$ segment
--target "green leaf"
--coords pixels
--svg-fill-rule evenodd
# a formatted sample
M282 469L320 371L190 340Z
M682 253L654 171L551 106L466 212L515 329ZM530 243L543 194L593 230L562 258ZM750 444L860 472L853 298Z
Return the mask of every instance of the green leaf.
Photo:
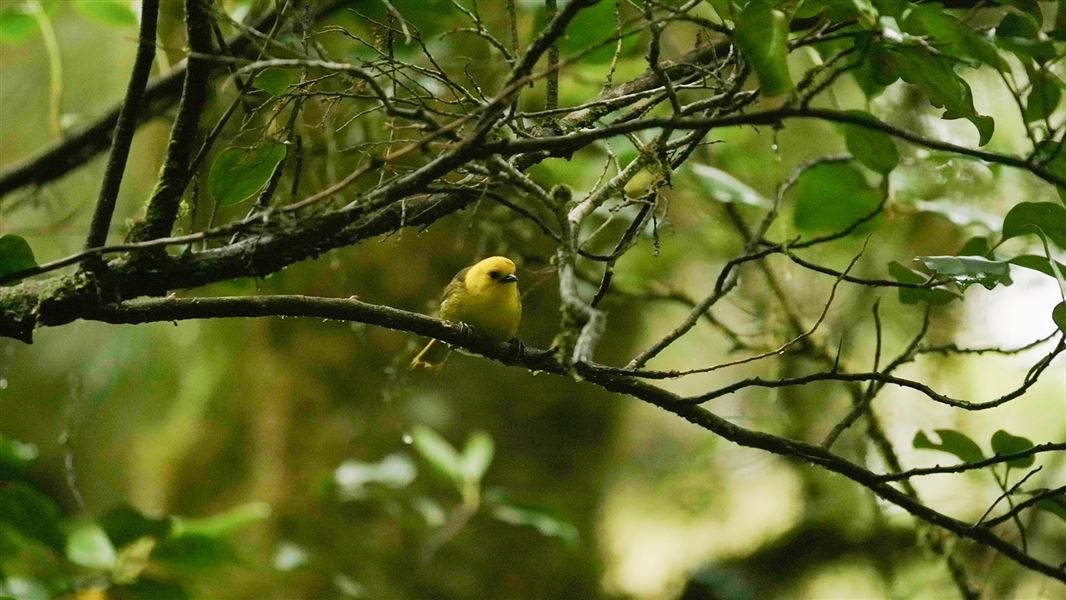
M883 93L888 84L883 83L880 79L881 68L879 63L882 59L880 54L871 51L867 59L859 62L857 66L848 72L858 87L860 88L867 99L872 99Z
M903 0L873 0L874 5L881 15L890 16L897 21L901 19L905 10L910 7L910 3Z
M866 29L875 28L878 14L870 0L805 0L797 10L793 18L811 18L823 13L826 19L830 21L839 21L854 18Z
M914 208L923 213L928 213L941 216L960 228L968 228L974 225L985 227L994 226L1003 216L985 210L971 202L963 200L956 200L943 196L928 200L922 198L923 193L934 192L940 186L939 182L928 178L932 170L928 164L921 168L930 170L923 173L917 173L913 171L901 177L894 191L895 198L907 204L912 203Z
M995 30L996 36L1007 37L1030 38L1034 38L1038 37L1040 26L1036 19L1029 15L1008 12L1004 16L1000 23Z
M0 433L0 482L7 481L20 478L26 470L34 464L39 454L37 447L6 436Z
M332 581L337 590L340 594L342 598L351 598L360 599L368 597L366 587L351 577L343 573L339 573L334 576Z
M1031 88L1026 100L1025 108L1023 112L1026 122L1042 121L1053 113L1057 108L1061 99L1062 91L1062 84L1054 75L1045 70L1031 72Z
M707 0L722 21L732 20L733 16L733 2L730 0Z
M1066 301L1057 304L1052 311L1052 320L1059 328L1064 333L1066 333Z
M1054 278L1058 285L1061 293L1066 294L1066 265L1053 260L1047 242L1047 236L1039 231L1045 254L1044 256L1030 255L1022 255L1009 260L1011 263L1044 273Z
M1000 284L1008 285L1012 283L1009 272L1009 262L991 260L977 256L922 256L915 258L936 274L949 278L964 288L975 283L979 283L987 289L992 289Z
M272 559L272 565L277 571L288 572L307 565L310 557L307 551L303 547L291 542L283 541L276 546Z
M208 181L208 187L212 196L219 205L229 205L241 202L263 187L269 180L278 164L285 158L287 150L284 144L273 140L265 140L257 146L249 149L234 147L227 148L216 158L210 170Z
M7 482L0 485L0 523L5 524L24 537L38 541L59 552L63 550L64 537L59 526L59 508L55 501L24 482Z
M869 168L882 174L886 174L893 170L899 163L899 155L898 150L891 136L881 131L862 127L857 125L845 125L845 138L848 151L860 162ZM874 117L867 113L856 111L852 113L873 121Z
M795 201L794 222L797 229L804 231L835 232L846 228L875 210L882 202L882 191L868 184L862 172L850 164L839 162L825 162L812 165L802 172L788 194Z
M403 454L395 453L385 457L379 462L368 463L356 460L348 460L341 464L334 472L334 480L337 485L340 496L345 500L355 500L365 498L369 491L368 484L377 484L392 488L400 488L406 486L414 480L417 474L416 468L411 459Z
M20 7L0 9L0 44L12 46L20 45L29 39L37 29L36 20Z
M616 31L615 11L618 0L600 0L597 3L580 10L567 26L565 33L559 40L558 45L561 56L565 57L588 51L581 59L581 63L587 65L605 65L611 62L617 45L613 42L602 44L603 40L612 39ZM630 57L642 49L644 40L639 36L630 35L622 39L621 44L620 58ZM548 24L547 12L543 2L529 4L536 7L532 27L539 32ZM438 8L436 12L446 16L448 11ZM412 5L421 4L432 5L423 1L410 2ZM403 8L404 15L408 15L408 10ZM598 45L594 51L589 49Z
M615 6L618 1L600 0L598 3L580 11L567 26L565 35L559 43L560 53L565 56L581 52L613 36L616 29ZM615 43L610 43L588 53L581 61L587 64L606 64L610 62L615 52ZM636 36L630 36L622 40L621 56L625 56L639 48L640 44ZM547 24L546 13L542 12L543 16L543 24Z
M917 449L930 449L949 453L968 463L981 461L985 458L978 445L971 439L963 433L949 429L936 429L935 432L941 440L940 444L932 442L923 431L918 431L913 440L913 447Z
M1055 515L1066 522L1066 495L1061 495L1048 497L1037 502L1034 506L1037 508Z
M915 284L921 284L927 280L927 277L923 274L908 267L897 261L891 261L888 265L889 273L898 281L902 283Z
M411 432L413 448L429 465L435 472L456 483L463 481L463 470L459 453L443 438L433 430L423 425L416 425Z
M294 80L287 70L279 68L269 68L260 72L256 77L253 86L268 93L272 96L278 96L284 93L288 87Z
M996 431L991 438L991 445L993 452L1000 455L1007 454L1011 454L1027 450L1033 447L1033 442L1027 438L1019 436L1015 436L1006 431L1001 429ZM1027 468L1033 464L1035 459L1032 455L1010 461L1006 464L1014 468Z
M964 61L984 63L998 70L1003 71L1008 69L1005 61L1001 58L992 42L978 34L971 28L965 25L947 13L940 7L920 5L912 5L906 12L900 24L904 31L916 36L931 38L932 45L941 53Z
M956 254L959 256L980 256L989 258L992 251L987 237L981 236L976 236L967 240Z
M219 538L229 535L254 523L267 518L271 513L271 506L265 502L250 502L233 508L223 513L201 518L172 517L172 535L176 537L187 536L198 536L214 538Z
M138 26L138 19L127 0L91 0L71 3L77 10L87 17L104 25L114 27Z
M491 463L494 453L494 443L492 438L486 433L482 431L475 431L468 439L461 457L461 468L464 480L468 483L479 483Z
M1038 22L1042 21L1043 17L1041 9L1038 0L1005 0L1001 3L1007 4L1017 9L1031 19Z
M793 83L789 74L787 61L789 25L784 13L774 9L764 0L751 0L738 15L734 35L734 40L743 57L755 70L762 94L767 97L779 95L793 90Z
M1009 263L1015 265L1025 268L1041 272L1054 278L1057 277L1050 263L1046 257L1037 255L1021 255L1008 260ZM1056 265L1062 275L1066 275L1066 264L1056 261Z
M578 541L578 530L571 524L550 514L534 508L516 506L508 504L500 504L493 507L492 514L493 518L505 523L518 526L527 526L536 529L541 535L558 538L568 544L573 545Z
M1039 38L1040 23L1043 19L1038 6L1034 11L1028 14L1007 13L996 28L994 42L999 47L1016 55L1027 67L1032 60L1041 65L1055 59L1058 54L1052 41Z
M1057 143L1049 140L1045 140L1038 145L1036 149L1035 156L1040 163L1050 172L1063 178L1066 179L1066 150L1061 143ZM1066 187L1055 186L1061 202L1066 206Z
M56 597L46 586L36 579L26 577L13 576L0 579L0 597L4 600L52 600Z
M1019 236L1034 233L1042 232L1048 239L1061 248L1066 248L1066 207L1052 202L1024 202L1016 205L1009 211L1004 220L1002 228L1003 241Z
M447 522L447 514L443 507L433 499L425 497L415 497L412 502L412 506L424 520L427 526L431 528L437 528L443 525Z
M151 554L151 559L175 568L191 571L205 570L222 566L236 560L236 554L231 543L226 540L213 537L197 535L190 535L164 540L155 546Z
M24 238L12 234L0 235L0 276L4 276L33 268L37 266L32 250Z
M946 57L930 53L917 47L898 45L875 46L870 59L876 66L875 77L880 84L888 85L901 78L905 81L922 89L933 106L946 109L942 117L948 120L964 118L974 124L980 135L980 145L985 145L991 138L994 131L994 122L991 117L979 115L974 107L972 91L966 81L957 75L953 69L952 60Z
M719 202L744 204L761 208L770 208L771 202L756 191L731 175L712 166L694 163L685 165L686 171L689 175L688 179L697 184L702 192Z
M171 523L168 519L148 517L128 504L121 504L108 511L97 520L116 548L120 548L142 537L149 536L161 539L167 536L171 528Z
M74 526L67 538L66 545L66 556L73 563L90 568L104 570L109 570L114 567L117 557L117 553L111 541L100 526L92 522L86 522Z

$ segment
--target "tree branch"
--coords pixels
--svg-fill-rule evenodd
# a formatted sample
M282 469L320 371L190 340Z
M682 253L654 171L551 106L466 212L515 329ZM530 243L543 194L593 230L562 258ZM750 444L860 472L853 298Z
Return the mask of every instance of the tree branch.
M351 299L320 298L301 296L261 296L187 299L159 298L103 306L84 314L85 318L113 323L140 323L189 319L273 316L308 317L360 322L433 337L505 364L569 377L569 369L557 360L554 352L495 342L455 325L419 314ZM815 445L740 427L699 406L694 406L678 395L589 362L578 362L573 365L583 380L607 390L628 395L660 407L734 443L815 464L858 483L881 498L902 508L921 520L983 545L993 548L1022 565L1066 584L1066 569L1039 560L999 537L986 527L975 527L930 508L884 482L883 477Z
M994 399L983 402L974 402L956 399L940 393L923 383L878 372L859 373L821 372L800 376L771 380L767 380L757 377L741 380L706 393L690 397L687 401L693 404L701 404L749 387L774 388L797 386L819 381L873 381L885 384L891 384L919 391L933 401L950 406L967 410L983 410L996 407L1022 396L1038 380L1039 376L1055 358L1066 349L1066 341L1060 340L1059 344L1047 355L1041 359L1019 387ZM664 379L674 377L674 372L642 371L614 368L617 373L643 378Z
M814 119L857 126L886 133L894 137L928 149L940 150L1025 170L1062 189L1066 189L1066 177L1055 174L1044 166L1029 159L971 148L927 137L866 117L842 111L813 108L785 108L719 117L686 117L682 118L656 117L613 123L599 128L582 130L563 135L502 141L485 144L481 149L483 155L499 154L507 156L549 150L559 152L560 148L575 149L597 140L654 128L666 128L682 130L708 129L746 125L776 125L787 119Z
M60 178L70 171L83 166L99 153L107 149L125 102L120 102L109 109L93 123L69 135L62 140L40 151L23 162L0 171L0 200L9 193L28 185L42 185ZM138 126L160 114L174 103L179 97L186 72L186 66L180 66L150 82L145 89L142 99L142 107L137 122ZM227 39L227 44L234 53L245 52L252 43L249 37L239 34ZM339 6L341 0L329 0L314 4L315 16L327 14ZM271 9L252 25L256 30L269 26L277 19L277 13ZM212 72L218 71L218 66L212 66Z
M159 255L148 266L142 261L120 258L107 264L115 298L134 298L144 295L158 295L161 290L189 288L236 277L262 276L336 248L348 245L404 227L423 227L474 202L477 197L467 194L448 194L443 196L393 203L368 213L329 213L307 217L297 222L259 224L253 219L246 222L260 227L237 243L200 252L188 252L178 256ZM99 291L92 277L83 272L40 281L29 281L14 287L0 289L0 335L31 342L34 328L39 324L56 325L72 321L101 304ZM201 238L201 233L177 238L166 238L141 242L137 246L158 247L180 240L182 244L190 238ZM222 236L245 230L227 226L216 230Z
M1066 493L1066 486L1062 486L1052 489L1044 490L1021 502L1016 505L1007 512L1001 515L983 522L986 527L992 527L1007 521L1015 517L1024 510L1046 499Z
M117 120L109 159L104 175L99 196L84 248L88 249L103 246L106 242L132 139L137 127L140 106L154 58L157 19L158 15L158 0L144 0L141 7L141 19L138 44L133 67L125 98Z
M144 221L136 225L130 233L130 241L136 242L169 235L177 215L180 201L188 181L188 170L194 142L199 131L199 120L206 102L210 63L193 55L197 53L210 53L212 49L212 31L209 13L203 0L185 0L186 26L190 51L176 118L173 124L162 171L146 210Z
M442 164L430 164L399 183L387 187L388 201L371 205L359 204L347 210L309 216L296 223L288 218L271 219L257 216L200 233L96 248L1 277L1 284L75 264L88 256L117 252L144 250L257 230L257 234L240 243L198 253L187 253L179 259L163 257L151 269L140 270L121 260L113 264L118 297L129 298L184 286L193 287L235 276L264 275L323 252L405 226L425 226L445 215L462 209L476 200L478 196L470 194L449 194L422 201L405 201L399 207L388 203L402 197L396 190L415 187L411 182L434 179L423 174L428 167L431 175L439 171ZM0 288L0 334L29 342L42 313L67 322L94 303L91 283L78 277L64 276L45 282L27 282L13 288ZM630 94L657 86L657 75L649 71L600 95L608 103L619 98L621 103L582 107L562 119L569 127L585 127L603 114L623 105ZM710 61L715 55L714 47L702 47L663 67L673 77L682 78L699 72L694 61ZM529 158L528 164L535 164L540 158Z
M879 476L877 481L886 482L901 481L915 477L936 474L944 474L957 473L980 469L993 465L1008 462L1046 452L1053 452L1066 451L1066 443L1046 443L1035 445L1025 450L1007 454L999 454L981 461L945 466L938 465L933 467L917 468Z

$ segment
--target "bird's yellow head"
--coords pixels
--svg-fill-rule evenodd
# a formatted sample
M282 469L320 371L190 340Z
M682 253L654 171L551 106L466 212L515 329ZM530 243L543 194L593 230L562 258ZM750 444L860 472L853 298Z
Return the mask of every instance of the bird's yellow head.
M494 256L483 260L472 266L466 274L465 283L467 290L474 293L497 293L509 289L510 285L517 283L516 266L510 259L500 256Z

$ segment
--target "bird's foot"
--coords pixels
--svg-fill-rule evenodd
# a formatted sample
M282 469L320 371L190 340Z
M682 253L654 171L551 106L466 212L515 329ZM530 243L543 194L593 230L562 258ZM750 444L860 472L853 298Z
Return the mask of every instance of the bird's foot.
M508 346L507 355L508 360L518 360L525 352L525 347L523 342L518 337L512 337L507 343Z
M461 335L472 335L475 331L473 327L467 323L462 321L457 322L457 327Z

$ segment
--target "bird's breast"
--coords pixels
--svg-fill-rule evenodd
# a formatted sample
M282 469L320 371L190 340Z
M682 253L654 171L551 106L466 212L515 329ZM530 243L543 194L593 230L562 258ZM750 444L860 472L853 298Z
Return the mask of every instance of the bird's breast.
M449 321L466 323L492 338L501 341L509 339L516 334L521 317L521 304L517 286L512 285L502 285L496 290L474 294L466 290L455 293L444 301L441 306L441 317Z

